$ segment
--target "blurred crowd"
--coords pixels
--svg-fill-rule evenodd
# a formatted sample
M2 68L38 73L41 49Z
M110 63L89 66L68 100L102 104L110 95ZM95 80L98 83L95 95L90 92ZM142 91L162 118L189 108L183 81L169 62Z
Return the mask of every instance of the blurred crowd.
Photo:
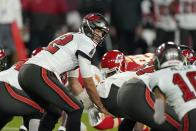
M162 43L169 41L173 41L179 44L184 44L190 46L196 51L196 0L0 0L0 48L4 48L9 57L8 58L8 64L12 65L16 61L24 57L28 57L29 55L35 48L47 46L50 41L61 34L72 31L73 32L77 32L80 26L81 18L88 13L93 13L97 12L106 16L110 23L110 34L101 46L97 46L97 52L95 56L94 63L96 65L104 53L108 50L117 49L128 55L151 52Z

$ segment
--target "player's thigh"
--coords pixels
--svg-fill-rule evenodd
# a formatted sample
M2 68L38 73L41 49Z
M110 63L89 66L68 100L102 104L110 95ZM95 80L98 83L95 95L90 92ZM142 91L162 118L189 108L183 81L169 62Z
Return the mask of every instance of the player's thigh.
M17 89L6 83L2 82L0 82L0 106L1 104L0 112L4 112L8 114L15 115L25 115L30 114L35 112L39 112L39 110L35 109L32 104L32 100L22 91Z

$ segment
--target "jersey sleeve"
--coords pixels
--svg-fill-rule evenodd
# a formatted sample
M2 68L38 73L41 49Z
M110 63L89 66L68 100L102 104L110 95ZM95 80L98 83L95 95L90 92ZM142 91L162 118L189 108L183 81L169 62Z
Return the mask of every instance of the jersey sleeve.
M93 56L94 56L94 55L96 51L96 49L93 45L93 44L87 41L85 41L81 39L82 40L78 41L78 47L76 53L77 56L81 56L91 61Z
M93 73L91 69L91 61L88 59L79 55L78 58L80 70L82 78L93 77Z
M157 72L153 73L149 79L149 88L153 91L157 86L158 88L159 83L159 79L157 74L155 73Z

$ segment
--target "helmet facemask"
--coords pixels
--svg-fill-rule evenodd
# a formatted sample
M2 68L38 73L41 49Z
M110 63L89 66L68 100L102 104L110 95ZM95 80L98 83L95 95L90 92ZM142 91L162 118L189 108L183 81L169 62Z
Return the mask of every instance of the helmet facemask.
M117 73L124 72L125 70L125 57L123 53L117 50L113 50L106 52L103 56L101 60L101 63L100 64L102 69L101 69L104 76L105 77L107 77L113 75Z
M104 40L108 34L109 32L108 22L105 19L102 15L98 14L90 14L85 17L84 18L83 20L80 28L80 32L84 33L87 36L93 40L96 45L100 45ZM95 30L99 30L102 31L102 36L98 35Z
M117 74L123 72L122 70L117 67L111 69L107 68L103 68L101 69L103 76L103 78L106 78L112 76L112 75Z

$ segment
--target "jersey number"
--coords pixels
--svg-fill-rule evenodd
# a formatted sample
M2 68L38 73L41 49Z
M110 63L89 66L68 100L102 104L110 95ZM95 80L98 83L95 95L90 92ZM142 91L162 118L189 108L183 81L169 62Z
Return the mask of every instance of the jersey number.
M187 84L183 79L181 75L179 73L175 73L177 74L174 74L173 79L173 83L179 87L183 93L183 97L185 101L192 100L190 99L196 98L195 94L190 90ZM194 71L192 72L187 72L186 75L188 79L196 91L196 81L195 76L196 78L196 72Z
M73 35L69 34L64 34L66 35L63 35L59 37L50 43L49 44L46 48L45 50L46 50L51 53L53 54L59 50L59 47L57 45L63 46L67 44L68 43L73 40Z

